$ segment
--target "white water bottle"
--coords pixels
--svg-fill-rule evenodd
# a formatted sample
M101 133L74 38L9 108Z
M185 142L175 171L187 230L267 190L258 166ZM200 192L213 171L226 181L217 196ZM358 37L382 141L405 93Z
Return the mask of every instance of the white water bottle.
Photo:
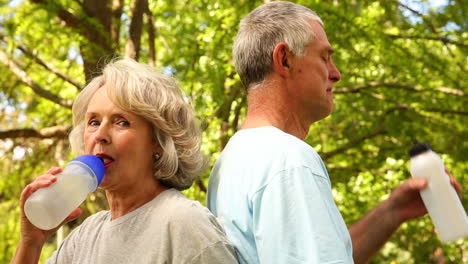
M68 163L61 173L56 175L57 179L54 183L47 187L39 189L32 194L25 202L24 210L26 216L32 224L41 229L48 230L55 228L76 208L84 201L89 193L95 191L103 178L105 168L103 162L99 157L92 155L85 155L77 158Z
M445 167L442 160L436 153L432 151L429 145L416 142L409 152L411 157L410 164L410 171L413 178L426 178L429 186L420 192L421 196L439 236L440 240L444 242L450 242L468 236L468 217L458 196L455 190L451 184L449 176L445 173Z

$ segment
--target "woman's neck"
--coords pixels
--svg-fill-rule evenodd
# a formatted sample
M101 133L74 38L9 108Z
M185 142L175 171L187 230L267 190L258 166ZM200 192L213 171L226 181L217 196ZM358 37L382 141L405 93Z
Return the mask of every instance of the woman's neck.
M152 200L161 193L169 188L157 180L153 180L143 184L129 186L123 190L106 190L106 194L109 206L111 212L112 220L114 220L131 212L135 210L148 202Z

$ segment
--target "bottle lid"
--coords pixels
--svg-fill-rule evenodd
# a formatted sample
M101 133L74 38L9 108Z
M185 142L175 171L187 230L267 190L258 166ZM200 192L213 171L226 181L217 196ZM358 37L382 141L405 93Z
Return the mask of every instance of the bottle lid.
M77 161L83 163L89 167L94 173L97 179L97 186L101 183L104 176L105 171L105 167L103 162L102 159L94 155L84 155L71 160L73 161Z
M431 150L431 148L429 144L427 143L422 143L415 140L413 145L411 149L408 152L411 158L412 157L413 157L420 154Z

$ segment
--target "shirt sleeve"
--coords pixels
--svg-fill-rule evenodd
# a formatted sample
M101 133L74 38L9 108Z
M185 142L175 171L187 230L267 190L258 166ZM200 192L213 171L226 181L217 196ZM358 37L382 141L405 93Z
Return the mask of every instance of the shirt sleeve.
M221 264L219 263L228 264L236 264L238 263L234 247L231 245L222 241L220 241L206 248L189 263L196 264L198 263L203 264Z
M235 247L227 240L224 230L216 218L207 208L202 206L197 202L191 206L177 212L173 217L171 221L170 234L168 234L168 241L171 245L171 250L181 253L180 257L175 261L171 263L216 264L225 264L238 263Z
M342 219L334 203L331 191L331 187L328 177L313 173L309 167L298 167L279 172L266 186L256 192L252 199L252 209L255 240L260 262L269 264L282 263L294 264L299 263L347 263L346 250L345 245L339 235L339 229L336 225L337 221L333 219L337 214Z
M47 259L46 264L72 263L73 261L73 257L75 249L76 240L78 236L77 233L79 233L81 228L81 224L69 234L62 242L58 248L57 248L49 259Z

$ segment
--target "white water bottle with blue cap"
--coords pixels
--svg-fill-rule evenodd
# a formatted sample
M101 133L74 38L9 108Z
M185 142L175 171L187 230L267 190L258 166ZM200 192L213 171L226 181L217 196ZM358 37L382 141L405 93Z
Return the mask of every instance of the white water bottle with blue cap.
M77 158L68 163L61 173L56 174L57 179L54 183L47 187L39 189L32 194L26 201L24 207L25 215L32 224L41 229L48 230L55 228L76 208L85 200L88 194L95 191L103 179L105 168L103 162L99 157L92 155L85 155Z

